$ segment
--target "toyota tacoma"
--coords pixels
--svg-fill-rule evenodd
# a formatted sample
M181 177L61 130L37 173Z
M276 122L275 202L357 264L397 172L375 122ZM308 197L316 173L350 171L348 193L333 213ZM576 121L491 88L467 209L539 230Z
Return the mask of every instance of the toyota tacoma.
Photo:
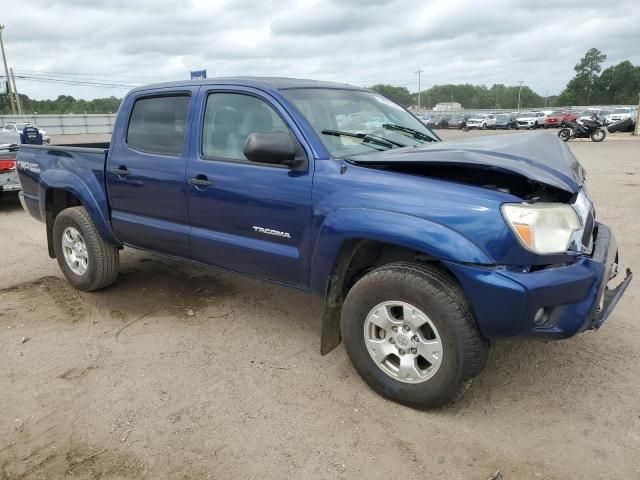
M454 399L485 366L491 339L509 337L562 339L599 326L606 320L632 279L629 270L615 287L609 283L618 271L618 251L612 230L598 222L585 182L585 172L565 144L554 136L543 134L514 134L445 142L405 109L377 92L341 84L281 78L229 78L185 81L135 88L123 99L110 143L79 146L22 145L17 158L23 208L45 224L49 256L56 259L67 280L78 289L91 292L108 286L118 277L119 250L128 247L255 277L307 291L324 297L320 350L325 355L342 342L357 372L377 392L400 403L419 408L437 407Z

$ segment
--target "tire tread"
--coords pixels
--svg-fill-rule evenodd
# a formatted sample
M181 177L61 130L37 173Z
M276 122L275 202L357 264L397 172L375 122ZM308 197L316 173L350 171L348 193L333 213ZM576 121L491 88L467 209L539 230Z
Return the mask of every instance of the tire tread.
M68 208L60 212L56 218L56 220L67 217L76 223L81 227L81 231L88 249L94 247L96 251L95 258L90 258L95 265L95 275L90 284L82 287L74 285L77 288L87 291L93 291L101 289L111 284L116 280L119 270L119 254L118 247L106 242L100 235L94 225L88 213L84 207L79 206ZM65 262L64 258L59 258L59 262Z

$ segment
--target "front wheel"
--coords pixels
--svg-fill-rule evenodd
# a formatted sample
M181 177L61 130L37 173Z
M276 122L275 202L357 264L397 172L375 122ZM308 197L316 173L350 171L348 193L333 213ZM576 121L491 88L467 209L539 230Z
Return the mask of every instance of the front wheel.
M484 367L488 353L488 343L479 333L467 303L457 284L435 267L412 263L394 263L375 269L360 279L348 293L343 306L341 323L342 335L346 350L357 372L374 391L390 399L415 408L435 408L455 400L469 383Z
M568 128L562 128L558 133L558 137L565 142L569 141L571 138L571 130Z
M604 140L606 136L606 132L602 129L599 128L591 134L590 137L593 142L600 142Z
M119 268L119 254L117 246L111 245L103 240L84 207L71 207L60 212L56 217L53 229L53 238L55 254L60 267L67 280L78 290L87 291L94 291L105 287L114 282L117 277Z

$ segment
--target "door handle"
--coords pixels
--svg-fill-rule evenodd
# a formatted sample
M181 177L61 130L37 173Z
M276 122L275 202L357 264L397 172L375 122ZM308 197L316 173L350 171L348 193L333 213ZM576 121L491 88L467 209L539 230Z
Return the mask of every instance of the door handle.
M111 171L115 174L119 176L127 176L131 174L131 173L127 168L126 166L122 166L122 165L117 168L115 168Z
M213 186L213 182L209 181L207 177L204 175L199 175L197 176L189 179L189 183L197 187L205 187Z

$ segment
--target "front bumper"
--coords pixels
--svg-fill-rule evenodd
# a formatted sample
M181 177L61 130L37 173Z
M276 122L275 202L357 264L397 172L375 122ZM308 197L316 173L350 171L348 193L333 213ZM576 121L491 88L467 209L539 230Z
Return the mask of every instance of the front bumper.
M557 338L567 338L585 330L599 328L610 315L627 288L632 278L632 273L628 269L625 278L615 289L608 288L608 282L616 276L618 265L618 253L615 238L609 228L597 223L593 253L589 256L580 256L572 265L555 266L532 272L517 271L503 268L490 268L446 262L448 266L462 285L471 304L481 332L488 338L515 336ZM540 309L544 310L543 322L534 323L535 315Z

